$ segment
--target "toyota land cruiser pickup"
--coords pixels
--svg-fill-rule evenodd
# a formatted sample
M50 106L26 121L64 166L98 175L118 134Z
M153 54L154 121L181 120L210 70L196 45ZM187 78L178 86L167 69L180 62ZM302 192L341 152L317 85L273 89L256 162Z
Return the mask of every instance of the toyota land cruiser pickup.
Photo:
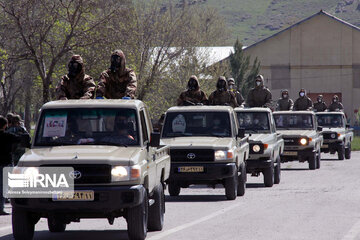
M245 128L245 133L250 135L249 139L250 151L249 158L246 162L247 173L249 173L253 176L258 176L261 172L264 177L264 183L266 187L272 187L274 183L279 185L281 176L281 161L280 157L284 149L284 141L281 134L276 132L275 122L273 118L272 111L268 108L236 108L235 111L236 112L240 128Z
M170 196L179 196L181 188L186 188L193 184L197 184L214 186L217 184L223 184L225 188L225 194L228 200L234 200L237 196L241 196L245 194L246 180L246 167L245 163L249 154L249 149L248 138L244 136L244 130L239 128L233 108L226 106L185 106L181 107L172 107L166 113L164 124L162 131L161 140L164 144L170 146L171 166L170 176L167 182Z
M17 167L32 168L66 166L73 167L76 172L74 182L74 194L70 196L65 194L56 196L52 198L15 198L11 199L13 234L16 239L32 239L34 232L34 227L40 218L47 218L49 230L53 232L63 232L69 222L77 222L84 218L107 218L111 225L116 217L124 217L127 221L129 239L144 239L148 231L161 230L163 226L165 208L164 197L164 184L169 176L170 165L169 146L159 146L160 134L152 134L152 127L147 108L144 103L138 100L67 100L47 103L42 107L40 117L37 124L35 137L31 149L25 153L19 162ZM76 194L87 191L87 194Z
M323 129L323 133L324 143L321 148L322 152L334 154L337 152L339 160L344 160L344 158L349 159L351 158L351 143L354 137L354 134L350 126L346 124L346 117L344 113L339 111L340 112L322 112L316 113L319 127L320 125Z
M298 160L301 162L307 161L309 165L309 169L313 170L319 168L320 168L321 154L321 147L323 143L322 128L318 126L315 113L311 111L282 111L273 113L277 130L282 133L285 145L283 153L281 156L281 162L286 162Z

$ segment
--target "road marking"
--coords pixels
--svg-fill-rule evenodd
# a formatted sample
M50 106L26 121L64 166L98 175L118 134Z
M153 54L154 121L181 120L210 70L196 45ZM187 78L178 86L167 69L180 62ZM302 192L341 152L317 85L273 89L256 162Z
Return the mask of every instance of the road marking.
M8 226L0 227L0 231L4 231L12 229L12 226L10 225Z
M148 238L148 240L156 240L161 239L170 235L174 233L185 229L193 226L200 223L211 219L223 214L236 208L243 204L244 203L240 203L233 205L223 209L215 212L209 215L203 217L194 221L187 223L171 229L164 231L161 233L152 237Z
M349 231L342 239L343 240L352 240L357 239L355 238L359 235L360 231L360 220L356 222Z

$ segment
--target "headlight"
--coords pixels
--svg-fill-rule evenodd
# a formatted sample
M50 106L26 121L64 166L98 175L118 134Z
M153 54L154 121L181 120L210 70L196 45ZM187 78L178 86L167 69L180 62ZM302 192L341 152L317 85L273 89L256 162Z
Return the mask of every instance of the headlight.
M141 170L140 166L136 165L131 167L125 166L113 166L111 172L112 182L119 181L125 181L138 179L141 175L141 173L140 175Z
M305 138L301 138L300 141L301 146L302 145L306 145L308 142L309 141Z
M332 139L335 139L336 138L336 134L334 133L332 133L331 136Z
M234 155L232 150L225 151L227 150L216 150L214 156L215 156L215 160L226 160L231 159L235 156Z
M258 152L261 150L261 147L257 144L252 147L253 152L257 153Z

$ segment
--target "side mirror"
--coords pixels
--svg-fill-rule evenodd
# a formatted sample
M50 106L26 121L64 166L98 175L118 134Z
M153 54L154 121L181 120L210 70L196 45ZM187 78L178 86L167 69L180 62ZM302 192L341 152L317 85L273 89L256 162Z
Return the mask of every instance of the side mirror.
M150 147L159 147L160 145L160 133L158 132L153 132L152 134L151 132L150 141Z
M237 137L242 138L246 137L245 136L245 128L239 128L238 130Z
M351 127L350 124L346 124L346 128L350 128Z
M318 129L316 130L321 132L323 129L323 127L322 126L318 126L317 128Z

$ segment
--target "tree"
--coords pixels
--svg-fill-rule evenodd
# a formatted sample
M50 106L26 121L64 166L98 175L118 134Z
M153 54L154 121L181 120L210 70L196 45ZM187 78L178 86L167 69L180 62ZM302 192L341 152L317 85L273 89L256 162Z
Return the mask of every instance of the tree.
M230 59L230 66L231 72L236 84L238 90L246 97L250 88L253 84L256 76L259 74L260 68L260 63L256 57L250 67L250 56L246 56L243 50L243 46L238 39L234 45L234 52L230 54L229 61Z

